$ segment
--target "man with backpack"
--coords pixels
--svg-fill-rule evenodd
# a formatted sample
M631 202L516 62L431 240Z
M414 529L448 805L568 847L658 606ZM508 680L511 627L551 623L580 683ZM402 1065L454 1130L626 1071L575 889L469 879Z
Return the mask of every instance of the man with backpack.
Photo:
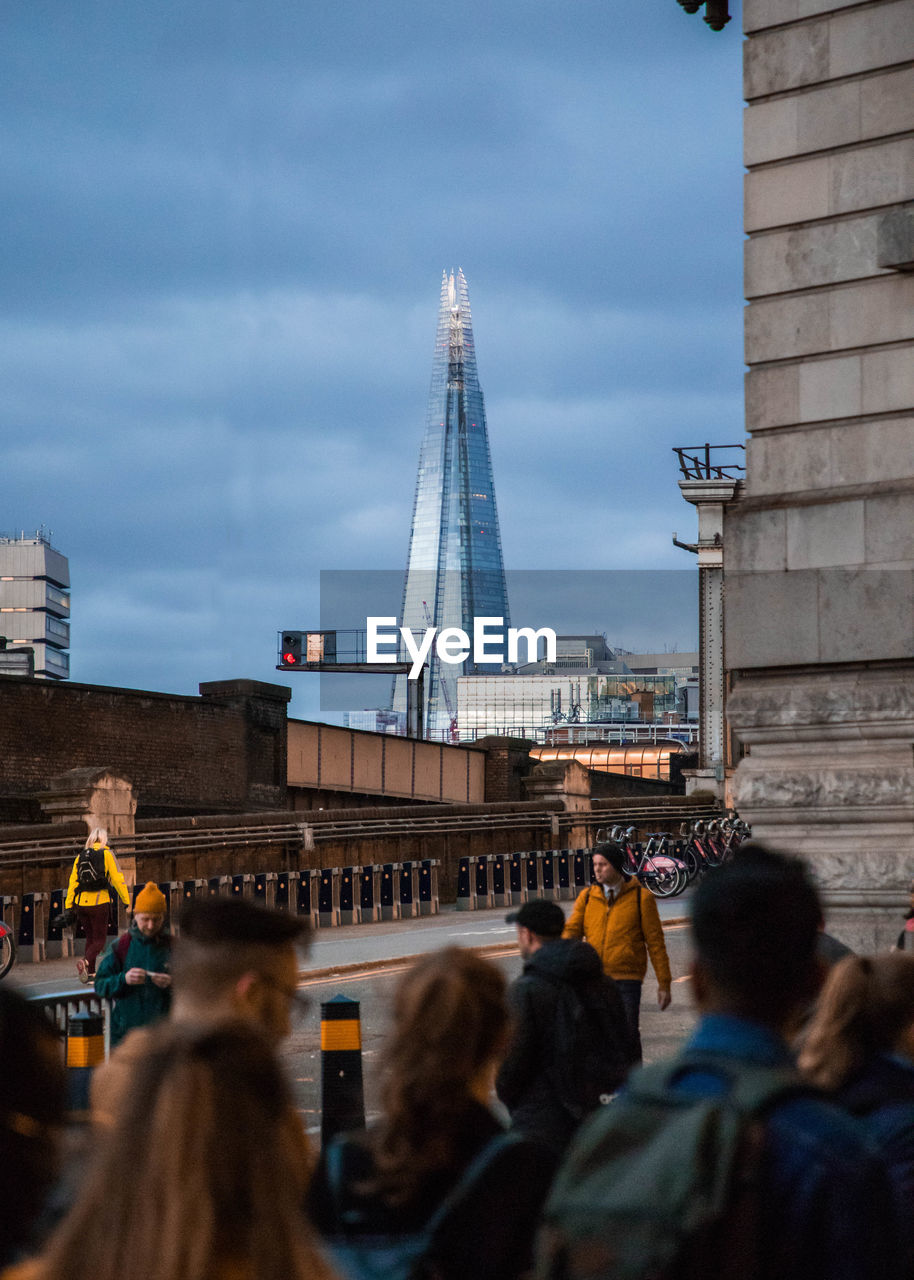
M126 883L112 851L108 846L106 829L96 827L90 833L83 848L77 853L72 866L64 905L66 914L75 910L76 922L84 927L86 936L85 955L77 961L77 971L82 983L92 982L95 976L96 962L106 943L112 888L130 911L130 899Z
M512 1040L497 1077L496 1092L511 1114L512 1128L539 1140L561 1155L583 1118L620 1087L631 1061L631 1043L625 1010L614 981L604 974L597 953L586 943L561 938L565 916L558 903L534 899L507 916L508 923L516 923L520 953L525 963L522 975L508 989L514 1027Z
M901 1273L888 1172L854 1120L802 1080L793 1063L787 1040L817 989L816 937L820 903L804 865L755 845L743 845L732 861L701 882L692 904L693 994L702 1019L679 1057L634 1073L622 1095L585 1125L558 1176L546 1211L536 1275L547 1280L699 1280L869 1280Z
M136 896L132 925L106 952L99 965L95 980L95 989L99 995L113 1000L111 1019L111 1045L115 1046L134 1028L152 1023L167 1015L171 1004L171 936L166 926L166 898L155 883L150 880Z

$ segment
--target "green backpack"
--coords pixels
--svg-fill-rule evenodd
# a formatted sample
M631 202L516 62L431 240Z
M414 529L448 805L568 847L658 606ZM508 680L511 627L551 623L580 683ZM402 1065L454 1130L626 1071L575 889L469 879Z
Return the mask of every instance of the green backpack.
M764 1136L763 1115L773 1104L790 1096L815 1093L793 1068L751 1066L715 1055L694 1052L633 1072L624 1092L583 1127L557 1177L547 1204L538 1248L537 1280L751 1280L758 1272L761 1195L758 1176ZM674 1081L693 1068L724 1076L730 1086L722 1096L699 1097L674 1090Z

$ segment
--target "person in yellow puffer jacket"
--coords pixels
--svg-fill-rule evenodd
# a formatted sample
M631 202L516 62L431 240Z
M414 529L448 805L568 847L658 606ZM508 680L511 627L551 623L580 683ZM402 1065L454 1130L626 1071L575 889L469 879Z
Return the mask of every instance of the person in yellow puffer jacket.
M658 984L658 1005L663 1011L671 1004L671 972L661 923L654 896L633 878L627 879L623 872L624 854L617 845L608 842L595 847L591 858L595 883L580 893L565 926L562 937L584 939L598 952L606 974L615 980L628 1016L634 1059L640 1063L642 1056L639 1023L641 990L649 954Z
M77 960L77 970L81 981L87 983L94 980L97 957L104 948L107 938L107 929L111 896L109 889L113 889L130 911L130 898L124 878L113 853L107 844L107 831L102 828L94 828L86 841L85 850L94 854L94 860L98 865L99 874L94 887L81 886L79 880L80 861L85 859L84 850L77 854L71 870L64 906L66 910L75 908L78 922L84 925L86 934L85 957Z

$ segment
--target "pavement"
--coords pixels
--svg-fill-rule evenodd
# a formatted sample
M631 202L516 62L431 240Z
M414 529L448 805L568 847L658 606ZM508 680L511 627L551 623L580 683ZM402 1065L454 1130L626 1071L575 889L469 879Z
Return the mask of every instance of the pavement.
M317 929L299 975L302 982L348 973L362 972L377 967L401 966L417 956L447 945L471 947L495 954L516 951L516 927L505 922L506 908L459 912L453 904L442 906L440 913L432 916ZM75 958L69 957L28 964L18 960L3 982L30 997L87 992L77 980ZM684 924L688 917L688 892L680 897L657 900L664 928ZM562 904L567 915L571 902Z

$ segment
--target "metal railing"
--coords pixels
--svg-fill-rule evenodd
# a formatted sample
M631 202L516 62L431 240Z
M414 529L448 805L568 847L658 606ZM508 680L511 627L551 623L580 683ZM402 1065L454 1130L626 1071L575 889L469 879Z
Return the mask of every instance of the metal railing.
M200 829L139 833L113 840L119 853L153 854L185 850L196 851L279 843L290 841L301 847L304 839L305 824L291 822L268 825L213 829ZM12 865L28 855L31 865L48 866L76 856L77 841L71 836L62 838L43 838L21 841L10 841L0 844L0 867Z
M496 813L429 814L410 818L398 817L348 818L337 820L242 826L211 831L196 829L139 833L118 843L118 850L149 856L174 855L184 852L209 852L220 849L233 850L283 843L293 846L296 852L316 844L352 838L410 836L521 828L533 830L578 825L586 821L586 815L566 813L556 806ZM55 865L74 857L74 843L71 837L6 843L0 845L0 869L21 864L25 858L32 867ZM650 813L650 807L636 802L625 809L625 813Z
M720 460L719 455L725 451L740 451L737 456L745 457L745 444L712 445L707 442L703 445L693 446L674 447L673 452L677 454L683 478L695 480L738 479L745 473L745 467L741 462ZM718 460L712 461L712 454L718 455Z
M543 745L579 745L602 742L619 745L653 744L671 740L691 745L699 741L699 725L687 723L667 724L622 722L604 724L596 723L576 725L572 724L543 726L535 731L535 740Z
M48 994L28 995L29 1002L43 1010L58 1033L62 1036L66 1035L69 1018L75 1014L88 1013L98 1014L104 1017L106 1057L110 1040L110 1001L94 992L91 988L82 987Z

